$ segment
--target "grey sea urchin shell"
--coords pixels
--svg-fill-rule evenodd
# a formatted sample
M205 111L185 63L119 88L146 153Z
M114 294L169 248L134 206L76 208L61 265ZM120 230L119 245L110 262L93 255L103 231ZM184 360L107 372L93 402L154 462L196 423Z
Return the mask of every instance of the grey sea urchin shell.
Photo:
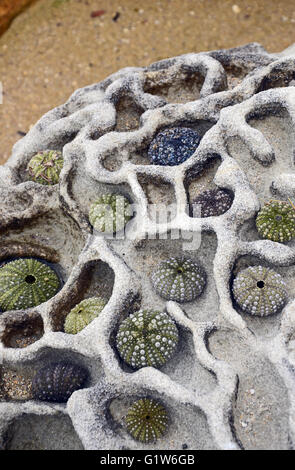
M194 261L190 259L180 258L174 258L172 257L167 260L161 262L152 275L152 284L159 295L165 299L180 302L190 302L199 296L202 292L206 284L206 274L203 269Z
M277 313L281 311L287 299L286 285L281 276L276 272L269 268L261 266L254 266L241 271L234 280L233 285L233 295L236 302L244 312L253 315L262 316L266 316Z
M40 369L36 374L33 380L32 387L33 397L38 400L54 402L66 402L72 394L75 391L83 387L88 374L85 369L75 364L68 362L60 362L56 363L52 363Z

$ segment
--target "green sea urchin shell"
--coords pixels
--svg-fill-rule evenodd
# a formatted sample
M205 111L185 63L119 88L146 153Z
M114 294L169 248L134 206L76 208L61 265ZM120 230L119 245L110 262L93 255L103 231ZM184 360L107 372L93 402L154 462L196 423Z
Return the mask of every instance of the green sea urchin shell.
M280 275L271 269L261 266L254 266L241 271L234 280L233 285L233 295L236 302L244 312L253 315L262 316L266 316L277 313L281 311L286 302L287 298L286 284Z
M203 269L194 261L190 259L172 257L167 260L161 262L152 275L152 283L157 293L162 297L166 299L182 303L183 302L190 302L199 296L202 292L206 284L206 274Z
M91 206L89 212L89 220L92 226L97 230L101 232L113 233L122 230L131 217L130 212L130 202L123 195L115 194L106 194L100 196Z
M51 268L47 264L32 258L23 258L9 262L0 269L0 306L3 311L10 310L25 309L36 306L46 301L55 295L59 288L60 284L59 278Z
M119 353L123 360L134 369L137 369L148 366L160 367L168 361L172 355L178 342L178 331L174 322L166 313L152 310L142 310L130 315L120 325L116 338L116 346Z
M96 297L92 297L94 298L89 298L82 301L78 304L70 311L65 320L64 329L65 333L72 334L76 334L86 327L86 326L96 318L103 309L107 303L103 299Z
M265 204L258 214L256 220L256 226L261 237L277 242L287 242L295 237L295 211L289 203L284 201L272 200Z
M154 442L164 434L168 425L168 415L166 410L163 405L156 401L151 399L144 398L137 401L130 407L125 418L126 426L128 431L133 438L143 443Z
M59 177L61 170L63 166L63 161L62 152L53 150L45 150L47 151L42 151L33 156L30 161L27 168L31 179L36 182L45 185L53 185L59 183Z

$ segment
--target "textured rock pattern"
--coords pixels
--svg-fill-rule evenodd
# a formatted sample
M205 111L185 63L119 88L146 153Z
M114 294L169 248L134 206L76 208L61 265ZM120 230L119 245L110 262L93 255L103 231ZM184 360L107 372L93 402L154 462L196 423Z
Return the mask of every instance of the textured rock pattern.
M28 415L51 416L68 415L85 448L90 449L153 448L179 449L185 441L192 448L236 449L258 445L262 448L288 448L295 445L294 335L295 331L293 272L295 254L293 240L283 244L261 238L255 227L257 213L274 191L276 199L295 200L294 156L295 90L291 83L295 70L295 56L269 55L257 43L236 49L186 55L158 62L147 68L127 68L94 85L76 91L67 103L47 113L13 149L11 158L0 170L0 224L2 232L11 231L11 241L4 244L6 258L19 255L17 250L27 251L20 228L39 217L47 220L49 212L58 210L75 221L85 245L71 270L66 266L68 275L62 288L53 298L33 309L44 321L43 337L27 347L15 350L1 344L1 359L6 368L45 367L49 360L71 359L89 366L91 377L88 388L74 391L65 406L32 400L20 402L0 402L0 446L4 446L9 425ZM160 261L176 255L179 244L170 245L167 240L152 240L164 250L152 259L139 246L147 235L164 235L164 228L149 215L146 195L139 181L143 179L154 184L155 192L163 181L173 189L177 208L168 226L170 231L207 232L216 235L217 245L212 266L205 266L208 285L203 295L184 305L154 297L150 276ZM140 302L142 309L166 310L177 326L182 346L161 369L143 367L132 372L123 367L115 350L115 335L123 315L136 311ZM234 307L231 292L231 281L241 270L251 266L267 266L287 278L291 288L286 305L278 315L262 317L240 314ZM139 443L121 426L120 430L107 418L110 411L117 425L124 413L125 399L131 405L136 399L160 397L173 423L157 443ZM131 240L109 240L101 233L93 233L88 218L90 204L100 195L111 192L128 194L137 207L134 220L130 221ZM186 209L188 184L191 178L202 181L198 193L205 190L207 162L216 155L220 163L213 180L214 185L234 193L233 205L223 214L216 217L191 217ZM148 154L149 145L160 131L181 126L195 130L202 138L194 153L180 165L151 165ZM64 160L59 185L45 186L26 180L26 168L33 155L49 147L62 151ZM64 312L88 296L102 295L103 291L109 292L109 301L98 317L76 335L63 334ZM173 104L173 92L169 94L170 104L165 101L161 88L177 83L181 94L181 83L196 73L202 79L199 100ZM39 228L32 230L30 251L47 247L46 233L40 242ZM1 331L5 331L7 322L30 313L25 310L20 312L5 312L0 315ZM120 117L117 103L127 97L142 114L134 116L130 105ZM133 121L139 119L140 127L131 131L116 128L116 122ZM66 254L56 239L56 254L62 259ZM239 409L246 410L251 406L249 417L243 421ZM132 268L126 258L131 249L134 263ZM246 358L245 369L241 370L240 355ZM107 276L105 266L114 272L114 279ZM199 253L188 253L194 259L202 254L202 244ZM234 353L227 354L226 343L233 347ZM220 334L214 349L210 340ZM252 382L259 378L257 392ZM240 404L246 395L253 398Z

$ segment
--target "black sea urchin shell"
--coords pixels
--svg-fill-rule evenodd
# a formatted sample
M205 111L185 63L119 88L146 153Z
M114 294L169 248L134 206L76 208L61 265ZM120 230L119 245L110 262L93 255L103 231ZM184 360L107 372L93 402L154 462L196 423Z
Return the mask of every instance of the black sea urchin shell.
M277 313L282 310L286 302L287 298L286 284L280 275L272 269L261 266L252 266L241 271L234 280L233 285L233 295L236 302L245 313L262 317Z
M194 260L183 258L176 258L173 257L161 262L153 273L152 276L152 283L157 293L166 300L170 300L182 303L192 301L200 295L204 289L206 284L206 273Z
M189 128L176 127L174 128L166 129L158 133L151 143L148 152L148 156L152 163L157 165L172 166L178 165L182 163L192 156L199 144L200 140L199 134L195 131Z
M225 213L231 206L233 199L231 195L227 190L219 189L208 190L198 195L196 199L192 201L193 217L203 217L218 216ZM200 212L198 209L200 206Z
M66 402L72 394L75 391L83 387L88 374L85 369L75 364L68 362L59 362L57 363L52 363L40 369L35 376L32 383L32 389L33 395L36 400L55 402Z

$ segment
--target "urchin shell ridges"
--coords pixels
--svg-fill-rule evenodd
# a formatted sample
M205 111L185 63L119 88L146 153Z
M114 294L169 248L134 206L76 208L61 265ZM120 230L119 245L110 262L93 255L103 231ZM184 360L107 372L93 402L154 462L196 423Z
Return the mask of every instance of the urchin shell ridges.
M67 401L73 392L83 387L88 375L87 369L70 362L58 362L56 363L51 363L37 371L32 382L32 390L34 398L37 400L63 403Z
M182 303L192 301L202 294L206 284L206 274L203 268L197 264L193 259L177 258L172 257L161 262L153 273L152 276L152 283L156 291L159 295L167 300L170 300Z
M198 133L192 129L181 127L175 127L173 128L166 129L158 133L149 146L148 155L151 162L158 165L171 166L178 165L182 163L192 156L198 146L200 141L200 137Z
M217 188L219 189L207 190L199 195L192 201L193 215L195 217L199 217L200 212L202 217L218 216L224 214L231 207L233 198L229 192L225 190ZM200 210L199 212L199 205L200 206L201 212Z
M173 320L164 312L149 310L140 310L135 313L131 314L120 324L116 338L116 346L119 353L123 360L134 369L137 369L148 366L159 367L163 365L170 359L174 352L178 341L178 330Z
M101 232L114 233L123 229L128 221L131 219L131 205L127 198L119 194L103 194L93 204L92 202L89 212L89 220L92 226L97 230Z
M63 161L62 152L53 150L46 150L39 152L31 158L27 168L30 178L34 181L40 184L47 185L53 185L58 183L59 179L60 173L63 167Z
M295 237L295 211L291 205L287 201L270 200L259 212L256 219L256 227L261 237L277 242L281 242L281 243L289 241Z
M53 269L46 264L33 258L20 258L9 262L0 269L0 306L3 311L12 310L25 309L36 306L48 300L56 294L60 286L60 281Z
M125 418L126 426L128 431L133 438L143 443L154 442L164 434L168 426L168 415L164 406L157 401L151 399L145 398L134 402L130 408L129 408Z
M93 297L91 298L85 299L78 304L70 311L65 320L64 329L65 333L72 334L77 334L83 329L98 316L105 306L107 302L103 299L98 297Z
M242 270L233 281L233 295L235 300L242 310L250 315L265 316L271 315L280 312L286 303L287 297L286 285L280 274L269 268L261 266L253 266Z

